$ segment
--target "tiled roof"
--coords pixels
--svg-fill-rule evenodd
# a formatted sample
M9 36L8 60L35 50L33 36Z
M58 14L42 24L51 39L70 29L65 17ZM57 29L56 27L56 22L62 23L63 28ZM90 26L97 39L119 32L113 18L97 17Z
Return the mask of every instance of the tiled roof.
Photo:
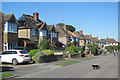
M71 31L67 30L67 31L71 38L72 37L76 37Z
M72 32L80 39L84 39L84 35L80 34L78 31L74 31L76 32Z
M113 43L117 43L117 41L115 39L111 38L107 38L105 39L101 39L100 41L104 42Z
M3 14L1 11L0 14L4 15L6 14Z
M3 21L8 21L13 15L14 14L10 14L6 15L3 15Z
M59 37L63 37L66 36L70 37L70 36L67 31L68 30L64 30L61 26L56 26L56 29L59 33Z
M2 15L3 21L7 21L15 14L10 14L6 15L1 12L0 11L0 15Z
M93 42L100 42L100 40L96 37L92 37L91 40Z
M84 38L88 40L90 40L92 39L88 36L90 35L84 35Z
M55 25L47 25L49 31L51 31L54 26Z
M46 23L41 21L39 18L37 21L32 18L34 17L29 15L23 14L23 16L19 18L18 22L22 21L26 21L25 28L29 28L40 29L38 30L42 29L43 26L46 26ZM21 28L20 26L19 29ZM19 25L18 24L18 26L19 26Z

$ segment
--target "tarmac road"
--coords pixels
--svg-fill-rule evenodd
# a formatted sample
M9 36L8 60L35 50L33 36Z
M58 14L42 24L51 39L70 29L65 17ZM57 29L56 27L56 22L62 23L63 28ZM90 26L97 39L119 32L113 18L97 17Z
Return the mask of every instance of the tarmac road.
M41 71L37 69L36 71L31 71L33 72L29 74L25 74L21 76L17 77L18 78L118 78L118 57L116 56L110 55L106 55L108 56L99 56L95 59L91 60L80 60L80 62L63 67L54 65L56 66L52 65L54 64L48 65L46 65L46 67L48 66L49 68L50 69L45 68L47 69L43 68L46 70ZM93 64L100 64L98 65L102 68L98 70L93 70L91 66Z

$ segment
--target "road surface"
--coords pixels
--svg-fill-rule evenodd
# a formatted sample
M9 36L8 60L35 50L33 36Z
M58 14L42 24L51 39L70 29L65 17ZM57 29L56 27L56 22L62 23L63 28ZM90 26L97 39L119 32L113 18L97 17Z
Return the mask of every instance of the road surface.
M73 64L63 67L58 66L50 66L49 68L51 67L51 69L50 69L46 70L48 69L41 71L42 70L33 71L32 73L21 75L23 76L16 77L19 78L118 78L118 57L116 56L110 55L106 55L108 56L100 56L95 59L91 60L80 60L80 62ZM97 70L93 70L91 66L93 64L99 64L101 68L102 69ZM46 66L47 68L47 65Z

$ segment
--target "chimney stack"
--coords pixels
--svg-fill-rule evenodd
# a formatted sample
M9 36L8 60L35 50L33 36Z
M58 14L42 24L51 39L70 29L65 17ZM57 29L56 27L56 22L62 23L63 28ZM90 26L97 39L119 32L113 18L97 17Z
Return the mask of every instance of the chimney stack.
M80 30L80 34L83 34L82 30Z
M92 36L90 33L89 35L90 39Z
M38 20L39 13L35 12L34 14L33 12L33 16L34 20Z

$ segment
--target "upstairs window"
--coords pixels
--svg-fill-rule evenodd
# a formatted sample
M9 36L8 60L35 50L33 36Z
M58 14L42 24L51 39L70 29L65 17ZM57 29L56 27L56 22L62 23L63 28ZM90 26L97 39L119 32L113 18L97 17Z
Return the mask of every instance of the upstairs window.
M35 33L35 29L32 29L32 34L34 37Z
M45 30L40 30L39 32L39 36L47 36L47 31Z
M17 24L9 23L8 26L8 32L15 33L17 33Z
M79 38L76 38L76 42L79 42Z

